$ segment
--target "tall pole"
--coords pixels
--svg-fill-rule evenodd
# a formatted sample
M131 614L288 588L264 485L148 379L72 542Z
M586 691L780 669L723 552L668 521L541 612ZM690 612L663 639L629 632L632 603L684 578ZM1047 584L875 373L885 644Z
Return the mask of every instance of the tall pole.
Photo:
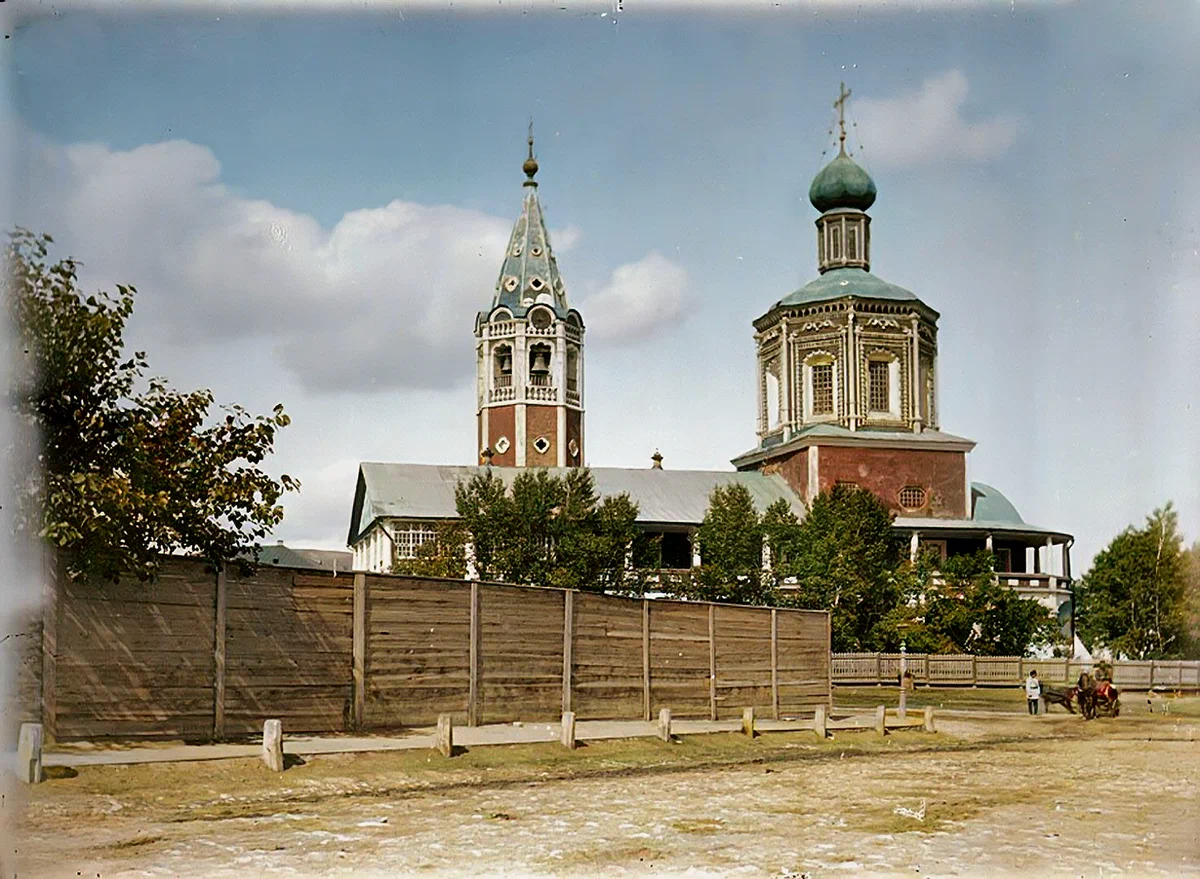
M906 644L903 640L900 649L900 692L898 714L900 719L906 718L906 700L907 692L906 679L907 669Z

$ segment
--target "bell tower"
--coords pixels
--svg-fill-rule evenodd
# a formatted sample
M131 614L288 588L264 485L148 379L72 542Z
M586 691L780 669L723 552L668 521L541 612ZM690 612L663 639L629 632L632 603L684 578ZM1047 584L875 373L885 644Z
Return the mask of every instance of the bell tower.
M522 210L514 225L489 310L478 314L475 329L477 364L477 426L480 461L501 466L576 467L584 465L583 400L583 364L584 326L580 314L569 306L537 194L536 174L539 167L534 155L531 123L528 141Z

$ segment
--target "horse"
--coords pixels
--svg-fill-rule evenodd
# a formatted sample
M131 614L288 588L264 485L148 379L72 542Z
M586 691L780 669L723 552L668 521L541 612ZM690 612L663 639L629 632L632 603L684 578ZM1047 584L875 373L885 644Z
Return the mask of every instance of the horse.
M1047 713L1050 704L1057 704L1067 709L1071 714L1075 714L1075 701L1077 692L1076 688L1060 688L1050 685L1044 685L1042 689L1042 697L1045 701L1047 706Z
M1101 714L1107 716L1116 717L1120 714L1119 692L1112 684L1110 680L1092 678L1094 677L1085 671L1080 674L1076 690L1076 696L1080 709L1080 713L1087 719L1092 719Z
M1087 671L1082 671L1079 676L1075 690L1076 699L1081 713L1085 719L1091 719L1096 716L1097 696L1096 681Z

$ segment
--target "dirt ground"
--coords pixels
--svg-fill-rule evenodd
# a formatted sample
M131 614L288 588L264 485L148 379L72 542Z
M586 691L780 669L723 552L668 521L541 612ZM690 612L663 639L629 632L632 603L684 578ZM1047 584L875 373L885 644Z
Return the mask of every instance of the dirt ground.
M6 876L159 876L197 877L347 875L604 876L999 875L1176 875L1200 872L1200 699L1159 700L1154 714L1131 702L1121 718L1086 722L1062 713L1035 719L1015 714L988 719L940 720L940 733L844 733L821 745L806 733L695 736L669 744L646 740L595 743L572 753L551 744L476 748L449 761L427 752L327 756L273 775L255 761L124 767L90 767L27 790L7 790L4 811L24 810L10 825L13 859Z

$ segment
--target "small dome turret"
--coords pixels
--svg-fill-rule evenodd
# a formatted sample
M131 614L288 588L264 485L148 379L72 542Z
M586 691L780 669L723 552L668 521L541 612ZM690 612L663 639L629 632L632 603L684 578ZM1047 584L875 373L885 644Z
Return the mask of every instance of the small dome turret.
M875 183L867 172L842 151L814 177L809 192L809 200L818 211L824 212L840 208L850 208L865 211L874 203L877 193Z

